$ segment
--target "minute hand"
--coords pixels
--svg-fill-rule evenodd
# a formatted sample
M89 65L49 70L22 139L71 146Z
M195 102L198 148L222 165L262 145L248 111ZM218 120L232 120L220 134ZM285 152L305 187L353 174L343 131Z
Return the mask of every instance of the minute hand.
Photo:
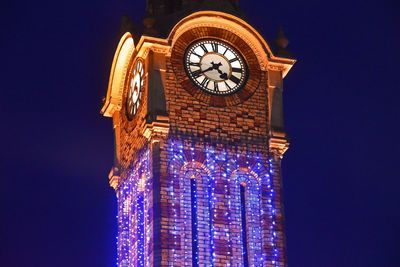
M207 69L200 72L203 73L210 71L214 69L213 65L212 67L210 67Z

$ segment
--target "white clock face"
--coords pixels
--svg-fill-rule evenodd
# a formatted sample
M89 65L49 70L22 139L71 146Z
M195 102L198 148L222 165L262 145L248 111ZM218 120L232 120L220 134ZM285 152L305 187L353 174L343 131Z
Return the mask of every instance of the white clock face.
M144 83L144 66L142 61L141 60L137 60L134 66L132 73L132 77L130 81L128 94L127 99L127 106L126 104L127 112L127 116L131 121L136 114L139 108L141 99L143 85Z
M209 93L219 95L227 95L238 91L244 86L247 79L247 70L246 65L241 55L234 48L227 44L216 40L202 40L191 45L188 49L185 56L185 68L191 80L201 89Z

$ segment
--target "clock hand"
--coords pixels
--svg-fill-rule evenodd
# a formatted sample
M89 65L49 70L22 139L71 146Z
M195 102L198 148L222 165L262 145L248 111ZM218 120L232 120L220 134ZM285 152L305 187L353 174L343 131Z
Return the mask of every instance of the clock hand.
M209 63L212 65L212 66L206 69L201 71L200 73L204 73L212 70L217 70L220 75L220 78L226 80L228 79L228 77L227 73L225 73L219 69L222 65L222 63L221 62L217 63L217 64L212 61L212 62Z
M228 79L228 77L227 73L221 73L220 78L226 80Z
M214 69L213 65L212 67L210 67L207 69L200 72L203 73L210 71Z
M221 65L222 67L222 63L220 62L217 64L213 64L213 63L212 61L213 67L221 74L220 77L222 79L227 80L228 78L228 77L227 73L222 72L219 68Z

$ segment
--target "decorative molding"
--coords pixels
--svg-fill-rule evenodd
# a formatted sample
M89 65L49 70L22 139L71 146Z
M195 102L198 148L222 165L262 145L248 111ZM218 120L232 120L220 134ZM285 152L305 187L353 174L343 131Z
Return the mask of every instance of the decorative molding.
M132 55L133 55L135 51L135 47L133 39L130 33L125 33L121 39L117 48L112 64L108 87L107 94L104 100L104 104L100 112L106 117L112 117L114 113L120 111L122 106L122 96L124 91L125 85L125 81Z
M285 133L279 132L271 132L271 134L269 140L269 151L274 155L282 159L284 154L288 149L290 144Z
M267 66L268 70L277 71L281 71L282 73L282 78L283 78L288 74L290 70L293 66L295 64L296 60L288 59L277 58L273 57L278 61L270 61Z
M147 56L151 49L151 51L168 55L171 51L171 47L167 39L164 39L146 36L142 36L136 48L138 52L143 58L147 57Z
M166 46L157 44L154 44L151 48L152 51L156 53L165 54L166 54L166 55L171 53L171 48L170 46Z
M119 185L120 179L121 181L120 171L118 167L113 167L110 172L108 176L109 178L109 183L111 187L116 191Z
M165 137L168 135L170 127L169 120L169 118L164 116L157 116L156 120L150 123L145 123L142 128L143 130L142 132L143 136L151 142L156 142L160 141L160 138Z
M210 12L205 13L201 12L196 13L182 20L172 31L169 38L170 38L173 46L178 39L185 33L193 29L208 27L222 29L230 32L242 39L245 40L258 59L261 70L266 70L268 63L268 58L272 53L270 48L265 42L262 44L255 31L249 24L242 26L247 23L234 16L224 17L228 14L223 14L223 16L217 12Z

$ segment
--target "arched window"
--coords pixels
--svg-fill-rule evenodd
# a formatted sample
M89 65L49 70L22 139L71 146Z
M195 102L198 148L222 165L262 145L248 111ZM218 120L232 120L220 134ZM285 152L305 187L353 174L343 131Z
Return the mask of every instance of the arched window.
M257 175L255 175L245 168L233 172L232 176L233 180L232 189L232 194L234 197L232 200L232 206L235 207L233 211L239 219L238 221L240 229L240 235L239 242L240 246L237 246L237 250L241 251L240 255L235 254L235 257L241 259L241 266L247 267L250 266L263 266L262 242L263 238L263 229L261 223L261 197L260 182ZM232 237L234 241L237 238Z
M191 162L183 165L180 171L180 188L182 188L181 194L176 197L180 203L180 213L182 217L182 227L179 233L182 240L182 247L186 248L181 251L181 254L185 262L191 262L191 266L196 267L201 266L201 263L207 263L207 266L211 266L212 262L212 256L210 252L210 249L212 241L212 236L210 231L212 222L209 204L209 194L208 190L209 184L209 176L207 171L199 162Z

